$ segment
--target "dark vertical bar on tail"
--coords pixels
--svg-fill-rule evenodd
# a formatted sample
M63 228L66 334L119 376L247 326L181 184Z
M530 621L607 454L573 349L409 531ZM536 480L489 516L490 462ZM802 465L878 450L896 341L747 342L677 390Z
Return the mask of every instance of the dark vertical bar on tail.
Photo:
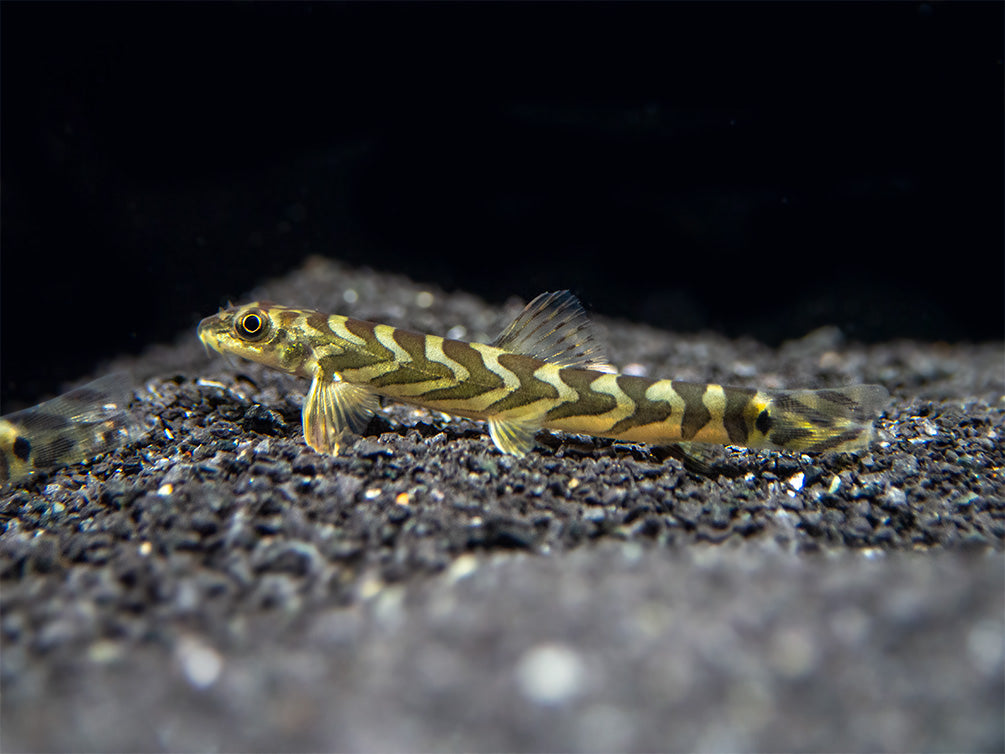
M684 440L692 440L702 428L711 420L711 415L703 400L703 396L707 390L707 385L673 381L672 387L683 399L685 403L685 410L682 418L681 433Z
M723 389L726 400L723 419L723 423L731 443L739 445L746 445L749 433L746 415L751 399L758 391L748 388L724 387Z

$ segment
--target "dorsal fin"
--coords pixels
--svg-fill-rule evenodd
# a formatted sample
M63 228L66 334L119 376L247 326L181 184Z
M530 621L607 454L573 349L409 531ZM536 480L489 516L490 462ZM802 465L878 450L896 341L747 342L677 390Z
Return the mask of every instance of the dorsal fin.
M568 289L556 292L542 293L530 302L502 333L493 341L491 345L565 367L583 368L613 372L602 347L595 340L592 324L578 299Z

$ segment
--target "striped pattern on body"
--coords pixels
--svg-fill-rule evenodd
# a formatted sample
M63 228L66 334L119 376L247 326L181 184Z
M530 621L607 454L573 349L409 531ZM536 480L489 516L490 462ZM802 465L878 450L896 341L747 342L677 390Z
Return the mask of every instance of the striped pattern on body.
M530 304L522 315L524 327L539 326L551 361L496 345L463 342L342 316L260 302L223 312L200 323L199 334L204 343L220 352L233 353L287 372L314 377L308 403L325 400L325 385L332 385L333 402L352 415L351 403L371 394L457 415L490 421L493 439L505 452L525 452L525 441L513 444L497 436L499 430L522 428L523 437L540 428L653 444L693 442L766 447L810 452L860 449L869 443L873 418L887 395L883 387L863 385L829 390L763 391L749 388L649 379L606 371L578 303L570 294L543 294L560 300ZM533 351L538 341L518 334L509 333L510 339ZM355 420L364 426L372 407L366 407ZM305 403L305 436L313 420ZM558 305L565 306L562 317L553 316ZM329 435L338 436L346 427L336 427ZM340 413L337 405L324 415Z
M526 355L509 353L493 346L425 335L339 316L328 318L328 331L337 335L348 332L361 339L365 350L325 354L325 345L319 346L320 362L347 382L364 383L378 395L478 420L493 417L535 421L543 428L649 443L684 441L746 444L756 421L756 405L750 401L757 391L643 378L554 365ZM744 410L754 415L744 419Z

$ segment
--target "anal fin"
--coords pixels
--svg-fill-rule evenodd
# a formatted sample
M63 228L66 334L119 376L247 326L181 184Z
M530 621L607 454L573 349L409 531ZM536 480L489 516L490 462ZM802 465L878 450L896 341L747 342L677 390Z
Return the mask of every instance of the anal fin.
M349 433L362 433L378 405L378 397L365 387L340 380L337 376L327 376L319 371L314 377L303 405L302 418L305 441L310 447L319 452L337 455L340 447Z
M672 457L679 461L687 470L704 477L714 478L719 476L734 477L741 475L744 471L731 467L724 459L721 448L693 442L684 441L651 448L651 452L656 459L663 460L667 457Z

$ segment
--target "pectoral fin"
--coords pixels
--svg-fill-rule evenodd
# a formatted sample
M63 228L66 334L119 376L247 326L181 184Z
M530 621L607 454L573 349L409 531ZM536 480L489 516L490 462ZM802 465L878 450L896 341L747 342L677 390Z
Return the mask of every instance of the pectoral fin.
M349 433L361 433L366 427L378 404L378 398L365 387L342 381L336 376L326 376L319 371L314 377L303 405L302 416L304 436L308 445L319 452L337 455L341 444Z

